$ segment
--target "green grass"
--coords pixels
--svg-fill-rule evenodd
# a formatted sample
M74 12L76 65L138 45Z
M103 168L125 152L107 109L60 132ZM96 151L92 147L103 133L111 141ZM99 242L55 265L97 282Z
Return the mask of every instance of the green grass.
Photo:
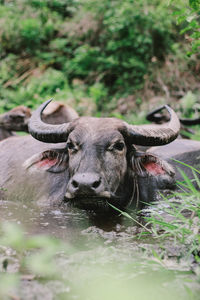
M142 240L145 236L156 241L154 242L159 244L162 251L157 251L152 248L152 255L164 266L164 258L169 255L169 248L168 241L174 247L178 247L179 251L179 255L177 256L177 260L181 259L184 260L188 267L188 268L192 269L200 282L200 181L199 177L200 171L195 168L177 160L175 161L193 170L194 179L190 180L182 170L179 170L183 177L183 182L176 182L180 189L167 197L161 194L161 198L159 201L152 204L144 211L146 211L144 219L145 221L145 226L134 219L131 215L112 206L116 210L125 217L131 219L141 227L141 231L137 237ZM193 269L193 264L196 267ZM194 184L195 181L197 188Z

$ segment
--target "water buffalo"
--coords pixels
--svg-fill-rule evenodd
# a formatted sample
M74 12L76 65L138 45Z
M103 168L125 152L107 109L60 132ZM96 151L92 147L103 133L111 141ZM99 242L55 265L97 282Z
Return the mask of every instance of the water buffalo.
M176 173L176 179L179 181L184 180L181 174L178 170L181 166L181 168L189 178L194 178L191 168L182 165L178 162L174 161L176 160L197 168L200 169L200 142L195 140L183 139L188 137L183 134L181 134L178 139L167 145L145 149L147 153L151 153L165 159L167 161L173 166ZM169 120L169 115L167 115L165 111L163 111L164 106L161 106L147 114L146 118L150 121L154 122L158 124L161 124ZM189 126L196 125L200 124L200 118L190 119L186 119L180 118L181 129L187 132L194 133L189 129L184 126Z
M78 113L71 107L68 105L58 102L51 102L44 110L42 114L42 119L45 123L52 124L60 124L70 122L75 119L79 117Z
M15 135L14 131L19 131L28 132L28 123L32 113L30 109L24 106L19 106L1 115L0 116L0 141L11 136ZM58 124L70 122L74 119L78 118L78 115L74 109L67 105L57 102L53 102L44 110L42 115L42 119L45 123L54 124Z
M123 209L132 203L138 206L142 202L152 201L156 196L156 190L174 186L174 172L172 167L165 161L152 154L138 151L134 145L145 145L152 146L168 144L176 138L179 132L180 124L176 114L170 107L166 106L171 117L168 123L160 125L131 125L121 120L114 118L103 118L81 117L68 123L57 125L46 124L41 119L42 112L50 101L47 101L34 112L29 123L29 131L32 136L20 137L15 137L0 142L0 186L5 197L25 199L29 198L47 203L59 203L64 200L77 206L89 209L108 208L108 202ZM55 149L54 143L58 143ZM17 150L13 150L13 144Z
M146 153L150 153L164 159L172 165L175 171L176 175L176 180L181 181L184 179L179 170L180 168L190 179L194 179L194 177L192 169L187 166L181 165L180 162L182 162L199 170L200 170L200 143L199 141L184 139L177 139L171 143L167 145L156 147L149 148L146 152ZM196 186L196 184L194 181L194 185Z
M31 116L31 112L30 109L24 106L19 106L15 108L4 114L0 115L0 141L11 136L15 135L13 131L23 131L28 132L28 122Z
M161 124L165 122L169 121L169 116L164 109L164 112L163 110L164 106L161 106L156 109L150 112L146 115L146 119L151 122L153 122L157 124ZM190 126L199 125L200 123L200 118L189 119L185 118L179 118L181 126L181 130L182 130L186 132L194 134L194 131L184 126ZM180 135L184 138L189 138L185 134L181 132Z
M146 119L151 122L153 122L156 124L162 124L169 121L170 116L169 115L164 108L165 108L165 104L153 110L146 115ZM179 118L180 124L180 131L178 137L178 139L187 138L185 139L190 139L190 135L194 133L193 129L186 127L187 126L191 126L200 124L200 118L191 119L187 119ZM175 142L177 143L173 143L170 147L174 150L174 155L176 152L176 156L179 156L179 145L184 144L186 144L183 142ZM140 151L146 151L151 147L146 146L139 146ZM161 151L165 150L163 147ZM194 144L192 143L188 143L188 145L190 144ZM166 152L166 157L167 157L167 153ZM156 151L158 151L158 147L157 149ZM187 151L189 150L187 147ZM162 155L163 157L163 153L161 153ZM167 151L168 147L166 150Z

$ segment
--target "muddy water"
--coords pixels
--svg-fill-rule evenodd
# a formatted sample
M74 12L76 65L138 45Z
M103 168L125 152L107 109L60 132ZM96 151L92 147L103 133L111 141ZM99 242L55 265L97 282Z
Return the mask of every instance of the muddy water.
M170 256L161 262L152 254L152 248L158 253L162 252L162 245L149 238L137 240L136 235L140 230L132 221L121 217L113 216L97 218L96 216L87 214L85 211L67 207L39 207L31 203L27 203L0 201L0 216L1 222L8 221L23 225L28 235L37 234L47 234L61 239L69 244L75 250L69 255L60 255L55 262L61 271L60 279L41 281L42 280L23 281L18 295L19 299L31 300L34 299L42 300L59 299L101 300L106 299L112 300L124 299L173 300L181 299L186 300L199 299L199 286L187 263L178 261L179 250L167 240Z

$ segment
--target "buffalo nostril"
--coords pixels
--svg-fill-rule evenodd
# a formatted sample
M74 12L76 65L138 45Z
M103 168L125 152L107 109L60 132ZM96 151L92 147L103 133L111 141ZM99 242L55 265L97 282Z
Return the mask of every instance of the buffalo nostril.
M77 173L79 174L75 174L71 180L68 187L69 192L78 195L85 194L83 195L98 193L101 188L103 188L103 184L102 179L99 175L100 174L92 173Z
M92 188L96 189L100 186L101 180L98 180L94 182L93 181Z
M72 182L72 186L75 188L78 188L79 185L77 181L73 180Z

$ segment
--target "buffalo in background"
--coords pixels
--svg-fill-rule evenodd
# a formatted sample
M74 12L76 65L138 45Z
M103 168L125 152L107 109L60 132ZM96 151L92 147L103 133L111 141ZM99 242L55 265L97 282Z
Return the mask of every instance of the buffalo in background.
M24 106L19 106L1 115L0 116L0 141L11 136L14 136L16 131L22 131L28 133L28 123L32 114L30 109ZM54 124L58 124L70 122L74 119L78 118L78 114L74 109L67 105L57 102L53 102L44 110L42 115L42 119L45 123Z
M151 122L153 122L157 124L162 124L168 121L169 121L169 115L165 112L167 111L163 110L164 106L161 106L157 108L150 112L146 115L146 119ZM181 126L181 131L183 131L187 132L191 134L194 134L194 131L185 126L190 126L199 125L200 123L200 119L199 117L197 118L191 119L185 118L179 118ZM183 133L185 132L180 132L180 137L186 138L190 138L188 136Z
M178 139L167 145L159 147L154 147L152 148L146 147L145 150L147 153L151 153L160 157L166 160L172 164L176 172L176 179L180 181L184 179L182 177L177 168L182 168L187 176L192 180L194 176L191 168L187 167L183 167L180 163L175 161L177 160L184 163L194 167L200 170L200 142L198 141L192 140L183 132L187 132L194 135L194 132L185 126L191 126L200 124L200 118L190 119L183 118L179 118L182 132L179 133ZM165 106L161 106L147 114L146 119L157 124L162 124L169 121L169 116L163 108Z
M8 112L5 113L0 115L0 141L9 137L15 135L14 131L21 131L28 132L28 122L31 116L31 110L28 108L24 106L19 106L14 108Z

